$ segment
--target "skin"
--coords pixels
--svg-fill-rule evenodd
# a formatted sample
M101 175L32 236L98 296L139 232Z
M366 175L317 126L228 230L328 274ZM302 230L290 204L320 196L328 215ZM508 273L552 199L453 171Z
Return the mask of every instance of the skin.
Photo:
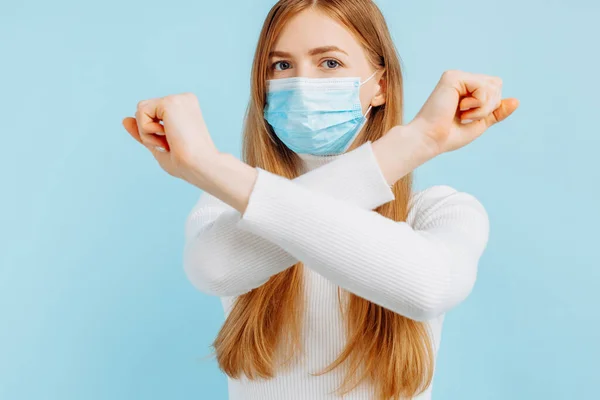
M393 184L420 165L439 155L465 146L480 136L491 126L505 119L515 111L520 103L515 99L501 99L502 82L501 78L459 71L446 71L419 113L409 124L393 128L380 139L371 144L382 172L389 184ZM149 149L164 170L217 197L243 214L257 177L257 170L229 154L219 152L211 138L196 97L192 94L187 93L140 101L134 118L128 117L123 120L123 125L132 137ZM377 71L369 62L361 45L343 26L316 10L305 10L289 21L274 46L269 74L271 79L298 77L318 78L359 76L363 82L375 72L375 76L361 87L361 102L364 112L371 106L381 105L384 101L382 71Z
M372 74L377 73L373 77L361 87L360 97L364 115L370 105L374 107L381 105L385 102L385 96L381 90L384 86L381 78L383 71L374 69L368 60L363 48L346 28L322 13L312 10L308 10L297 15L288 22L274 45L270 60L272 67L269 72L269 79L275 79L297 77L320 78L355 77L361 77L361 82L366 81Z

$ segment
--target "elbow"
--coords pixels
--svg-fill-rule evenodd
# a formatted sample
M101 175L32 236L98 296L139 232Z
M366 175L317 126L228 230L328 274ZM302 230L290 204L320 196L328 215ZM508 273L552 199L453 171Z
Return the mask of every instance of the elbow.
M413 305L409 311L406 316L414 321L423 322L429 321L437 318L446 313L448 309L443 303L418 302Z
M222 288L224 284L223 280L215 274L211 273L201 264L195 261L185 260L184 263L184 271L188 280L196 289L205 294L213 296L222 296L223 292Z
M196 289L205 294L212 296L223 297L237 295L241 294L232 289L232 278L222 271L226 270L209 257L204 256L200 253L195 251L186 250L184 254L183 266L184 272L188 280Z
M195 265L191 265L190 263L184 263L184 271L188 280L198 291L211 296L217 296L221 297L226 295L223 289L223 281L216 277L205 274L203 270Z
M450 280L449 284L438 287L428 285L417 291L412 302L412 306L407 317L416 321L423 322L438 318L464 301L472 291L475 281L475 276L470 276L460 280L460 283L456 280Z

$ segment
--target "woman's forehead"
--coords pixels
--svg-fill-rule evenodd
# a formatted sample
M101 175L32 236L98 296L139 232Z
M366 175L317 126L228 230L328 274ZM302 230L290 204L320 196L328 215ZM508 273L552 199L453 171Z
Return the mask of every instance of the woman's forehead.
M317 49L328 48L336 48L346 53L351 56L362 53L362 48L360 44L349 30L343 25L334 19L319 11L314 9L309 9L299 13L286 22L273 47L272 51L277 52L288 53L297 56L309 55Z

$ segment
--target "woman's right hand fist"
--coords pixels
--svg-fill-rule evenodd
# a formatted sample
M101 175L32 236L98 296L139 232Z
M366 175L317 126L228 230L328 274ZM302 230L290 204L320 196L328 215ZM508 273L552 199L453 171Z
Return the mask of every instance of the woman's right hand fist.
M220 155L211 138L207 128L196 96L190 93L184 93L142 101L138 103L135 118L131 117L123 119L123 125L132 137L149 149L162 168L171 175L189 181L198 181L198 176L203 177L214 165L214 160Z
M518 100L513 98L501 99L502 83L501 78L459 71L447 71L442 76L439 82L420 111L409 125L416 131L424 135L425 141L431 145L434 152L438 154L455 150L468 144L484 133L490 126L503 120L513 113L519 106Z

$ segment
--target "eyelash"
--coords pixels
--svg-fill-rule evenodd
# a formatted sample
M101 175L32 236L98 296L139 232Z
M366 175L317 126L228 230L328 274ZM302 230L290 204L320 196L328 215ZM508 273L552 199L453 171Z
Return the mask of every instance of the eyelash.
M336 67L334 68L325 68L329 70L334 70L339 68L343 66L343 64L338 60L332 58L328 58L328 59L323 60L319 65L332 61L336 63ZM289 69L289 68L282 70L278 70L276 69L278 64L283 63L292 64L289 62L284 60L280 60L272 64L271 69L275 71L279 71L280 72Z

